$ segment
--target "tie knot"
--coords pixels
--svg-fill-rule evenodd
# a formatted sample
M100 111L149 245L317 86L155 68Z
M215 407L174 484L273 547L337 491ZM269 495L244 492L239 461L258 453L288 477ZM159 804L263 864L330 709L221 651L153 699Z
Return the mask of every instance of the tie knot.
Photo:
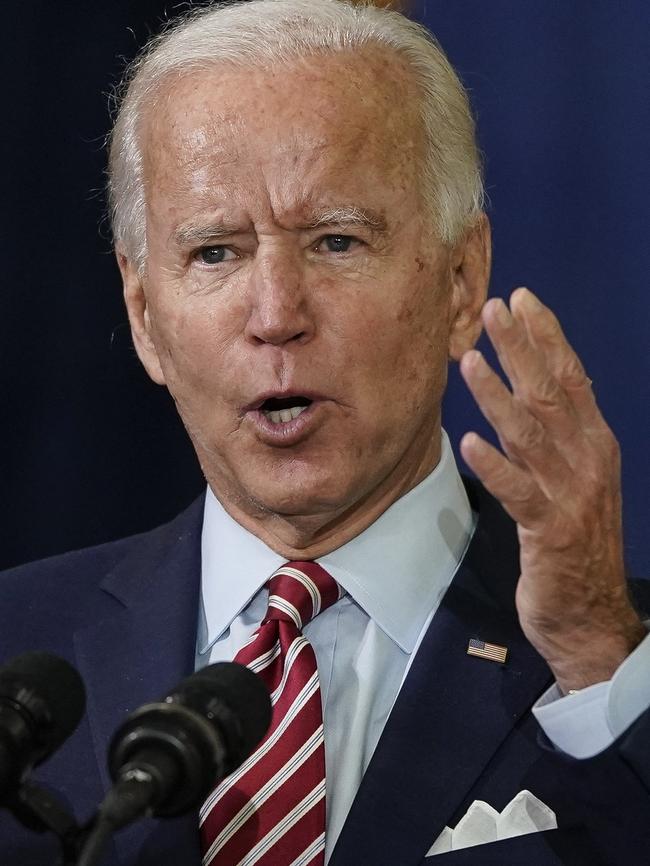
M275 620L293 621L299 631L318 614L333 604L343 595L343 591L332 577L321 566L314 562L287 562L270 577L268 610L264 621Z

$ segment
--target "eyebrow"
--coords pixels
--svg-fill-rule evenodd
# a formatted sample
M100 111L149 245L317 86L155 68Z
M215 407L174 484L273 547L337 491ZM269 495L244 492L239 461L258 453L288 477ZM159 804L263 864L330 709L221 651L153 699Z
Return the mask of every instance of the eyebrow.
M380 213L367 209L354 206L342 206L324 210L306 223L305 228L316 228L324 226L365 227L381 232L385 232L387 227L385 218Z
M214 223L199 223L191 222L180 226L173 231L172 238L174 243L181 247L199 244L217 240L223 237L232 235L241 231L241 227L222 222Z
M355 206L339 206L325 209L304 221L300 227L311 229L329 226L339 226L347 228L359 227L368 228L380 232L385 232L387 228L386 220L383 215L372 210ZM187 247L215 241L241 232L241 225L220 221L218 222L189 222L176 228L172 234L172 239L175 244L181 247Z

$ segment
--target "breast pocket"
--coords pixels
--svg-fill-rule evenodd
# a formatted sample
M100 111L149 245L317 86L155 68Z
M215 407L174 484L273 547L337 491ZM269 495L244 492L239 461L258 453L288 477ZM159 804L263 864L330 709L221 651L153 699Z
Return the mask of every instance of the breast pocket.
M427 857L421 862L421 866L608 866L582 832L567 830L554 829L541 832L528 834L482 845L478 845L442 854Z

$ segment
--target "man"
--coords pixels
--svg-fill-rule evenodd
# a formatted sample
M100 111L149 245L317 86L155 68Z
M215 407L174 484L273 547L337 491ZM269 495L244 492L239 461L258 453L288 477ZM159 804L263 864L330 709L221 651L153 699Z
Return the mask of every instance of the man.
M253 645L268 602L267 580L286 562L309 573L315 560L336 581L343 595L304 627L318 666L324 729L326 784L294 823L319 815L326 789L326 825L299 838L283 813L285 788L266 801L254 790L231 819L217 793L203 813L205 863L416 864L439 855L450 863L640 863L650 775L643 745L650 697L639 681L650 647L623 578L617 445L596 407L589 380L551 313L527 289L485 304L490 262L488 221L483 213L479 163L466 96L444 56L419 28L394 13L323 0L257 0L199 12L159 39L135 65L112 136L110 185L116 246L134 344L147 373L173 395L209 483L206 497L171 524L146 535L14 570L4 578L6 657L37 645L63 654L80 667L89 692L88 720L41 773L86 815L108 785L104 763L107 741L125 713L156 697L197 666L234 656ZM501 440L503 455L471 432L461 442L462 456L503 508L479 485L462 486L439 417L449 358L459 361L464 379ZM200 863L195 815L174 821L138 825L117 836L111 863ZM54 848L5 822L6 863L50 862ZM528 828L546 831L498 840L496 820L521 793ZM269 800L281 812L233 860L222 859L235 824L263 828ZM485 845L458 848L476 801L488 802ZM484 324L513 388L510 393L473 347ZM305 847L288 856L287 839Z

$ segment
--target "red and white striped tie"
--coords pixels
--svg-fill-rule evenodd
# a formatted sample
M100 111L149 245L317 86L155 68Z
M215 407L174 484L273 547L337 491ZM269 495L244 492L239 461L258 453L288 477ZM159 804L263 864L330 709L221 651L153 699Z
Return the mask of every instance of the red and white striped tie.
M270 579L268 610L259 628L234 659L260 675L269 689L273 706L272 722L268 733L258 748L239 769L220 784L206 801L201 810L201 831L204 866L319 866L324 863L325 825L325 764L321 696L314 651L300 630L316 615L337 601L343 593L338 585L322 567L313 562L291 562L278 569Z

